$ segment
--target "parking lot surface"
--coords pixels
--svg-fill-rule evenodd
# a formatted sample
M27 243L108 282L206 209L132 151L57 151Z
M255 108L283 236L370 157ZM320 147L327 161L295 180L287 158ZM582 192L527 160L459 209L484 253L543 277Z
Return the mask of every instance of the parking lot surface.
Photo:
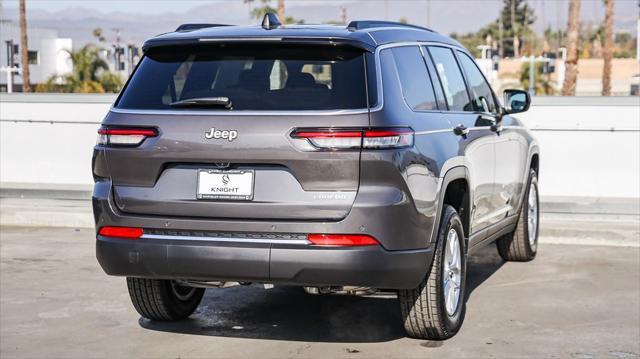
M491 245L471 258L466 320L460 333L451 340L439 342L405 338L396 300L392 297L372 298L309 295L295 287L277 287L266 290L255 285L208 290L197 312L189 320L173 323L156 323L141 319L130 304L124 279L105 276L94 256L94 233L91 229L3 227L0 232L0 357L131 358L153 357L174 358L214 357L271 358L295 357L330 358L556 357L561 358L637 358L640 352L640 251L639 247L549 244L542 242L537 260L529 263L503 263Z

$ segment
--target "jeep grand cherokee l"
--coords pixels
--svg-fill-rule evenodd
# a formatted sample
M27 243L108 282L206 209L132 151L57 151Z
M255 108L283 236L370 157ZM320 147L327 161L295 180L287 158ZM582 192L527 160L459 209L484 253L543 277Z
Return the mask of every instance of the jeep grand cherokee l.
M407 334L415 338L442 339L453 336L460 328L465 313L466 257L477 249L497 240L498 251L504 260L529 261L536 256L538 232L538 145L522 124L510 114L528 110L530 100L527 92L506 89L502 106L469 52L456 41L422 27L378 21L357 21L345 26L281 26L270 13L261 26L187 25L145 41L143 58L102 123L93 156L94 198L98 261L107 274L126 277L132 304L142 316L154 320L180 320L194 313L206 289L226 282L284 284L326 291L362 287L396 291Z

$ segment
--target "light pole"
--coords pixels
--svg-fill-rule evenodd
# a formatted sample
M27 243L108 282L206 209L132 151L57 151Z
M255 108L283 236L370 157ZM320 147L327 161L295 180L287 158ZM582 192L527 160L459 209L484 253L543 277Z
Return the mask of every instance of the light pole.
M540 57L530 56L526 56L521 58L522 62L529 61L529 84L528 93L532 98L535 94L535 64L539 62L546 63L551 61L549 59L541 56Z

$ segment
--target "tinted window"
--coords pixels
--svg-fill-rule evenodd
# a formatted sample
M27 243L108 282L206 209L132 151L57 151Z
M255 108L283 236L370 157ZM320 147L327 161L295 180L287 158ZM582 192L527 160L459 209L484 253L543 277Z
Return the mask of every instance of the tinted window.
M247 46L225 44L225 46L198 46L164 47L149 50L123 92L116 107L131 109L182 109L177 107L171 107L171 103L188 99L210 97L229 97L235 110L306 110L359 109L367 107L364 61L362 51L350 48L331 48L324 46L251 45Z
M471 103L470 103L464 80L453 53L450 49L441 47L428 47L432 57L445 94L446 99L450 110L455 111L475 111Z
M461 65L467 76L468 83L476 110L484 112L496 113L496 106L491 89L480 71L474 62L466 53L458 52Z
M441 85L436 71L430 56L429 57L428 50L424 47L423 47L425 54L425 59L429 73L434 89L436 96L438 107L443 110L447 110L447 105L445 99L444 93Z
M414 110L436 110L437 106L433 89L422 54L417 46L405 46L391 49L396 66L401 85L404 98L407 104Z

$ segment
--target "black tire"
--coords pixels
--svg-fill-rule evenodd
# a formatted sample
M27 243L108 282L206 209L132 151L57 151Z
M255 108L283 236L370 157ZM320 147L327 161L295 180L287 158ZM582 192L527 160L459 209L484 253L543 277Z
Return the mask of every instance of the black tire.
M180 286L173 281L167 280L148 279L127 277L127 284L130 297L133 304L138 313L142 316L149 319L159 321L173 321L185 319L193 313L199 304L204 294L205 288L195 288Z
M466 307L465 303L466 265L466 243L462 223L455 209L451 206L445 204L438 233L436 247L431 267L425 279L417 288L399 291L398 296L405 329L409 336L420 339L440 340L447 339L456 334L462 325L464 319ZM460 290L457 305L451 316L445 308L445 291L443 285L445 278L444 267L447 236L451 229L456 230L460 252Z
M506 261L515 261L524 262L533 260L536 257L538 244L539 224L539 211L538 184L536 171L532 169L530 171L526 190L523 199L517 225L514 231L504 236L497 240L497 246L500 256ZM536 203L535 220L535 234L530 242L529 225L529 220L531 216L529 199L532 189L536 189L534 195Z

